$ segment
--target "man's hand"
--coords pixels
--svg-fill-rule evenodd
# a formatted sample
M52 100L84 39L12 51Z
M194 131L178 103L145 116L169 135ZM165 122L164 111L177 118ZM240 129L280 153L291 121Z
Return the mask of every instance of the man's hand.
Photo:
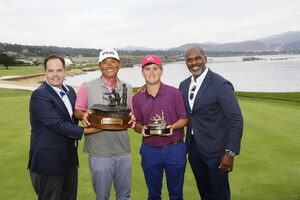
M127 123L130 124L131 124L131 128L134 128L136 124L136 119L132 111L131 113L130 111L129 115L131 118L131 120Z
M88 120L89 115L93 113L92 112L91 110L88 110L83 114L82 119L82 123L84 126L85 127L90 127L91 124L90 123Z
M142 129L141 133L143 137L150 137L153 135L146 134L145 131L147 128L148 130L147 126L143 126Z
M137 92L145 92L147 88L145 83Z
M221 159L220 164L218 168L220 169L220 173L223 175L232 171L233 169L234 157L231 157L229 154L229 152L226 152Z
M101 129L89 127L85 127L84 129L84 133L83 131L84 135L87 135L99 132L104 131Z
M167 137L171 137L173 134L173 126L171 125L169 125L166 127L170 129L170 133L165 134L161 134L158 136Z

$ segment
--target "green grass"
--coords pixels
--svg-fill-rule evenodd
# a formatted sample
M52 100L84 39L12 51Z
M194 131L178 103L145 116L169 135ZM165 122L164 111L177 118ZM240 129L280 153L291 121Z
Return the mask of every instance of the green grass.
M241 154L235 158L234 170L230 175L232 200L293 200L300 199L300 161L299 157L300 147L300 130L299 126L300 112L299 93L287 93L283 98L281 93L270 94L266 93L252 95L251 93L243 93L243 98L238 94L241 107L245 121L244 135L243 136ZM30 132L28 105L31 92L23 90L4 89L0 89L0 108L1 112L0 121L1 128L0 133L1 138L0 143L0 164L1 168L0 179L0 199L14 199L31 200L36 198L30 182L27 166ZM140 163L139 149L141 142L141 136L130 130L133 168L132 187L132 200L139 200L146 199L147 195L147 191ZM87 155L82 152L82 146L83 142L81 140L79 148L80 165L79 172L79 177L78 200L96 199L92 187L90 173L87 161ZM189 165L188 164L185 176L184 195L185 199L190 200L198 200L199 198L195 182ZM168 199L166 185L164 184L162 193L163 199ZM111 199L115 199L113 190Z
M44 70L43 66L9 66L6 70L4 66L0 66L0 76L5 76L20 75L25 75L40 74L44 72Z
M42 66L9 66L8 69L5 69L5 67L0 65L0 77L3 76L22 76L35 74L39 74L44 73L44 67ZM95 66L95 64L89 64L91 65L73 66L66 66L67 70L76 69L80 69L82 68Z
M265 100L269 100L267 101L274 100L280 100L292 102L300 102L300 92L294 92L276 93L268 93L250 92L236 92L236 95L239 97L256 98L256 99Z

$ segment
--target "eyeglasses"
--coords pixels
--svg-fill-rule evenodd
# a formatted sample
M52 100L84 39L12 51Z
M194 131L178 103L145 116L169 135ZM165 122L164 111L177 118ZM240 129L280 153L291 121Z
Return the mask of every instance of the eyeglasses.
M189 99L190 98L191 101L194 97L194 93L196 89L196 85L194 85L191 90L190 95Z

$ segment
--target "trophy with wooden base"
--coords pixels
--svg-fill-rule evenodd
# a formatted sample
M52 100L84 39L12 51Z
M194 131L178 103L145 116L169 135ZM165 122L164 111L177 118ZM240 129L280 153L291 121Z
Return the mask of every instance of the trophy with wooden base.
M111 102L107 105L97 104L95 104L90 108L92 112L93 113L88 116L88 120L91 124L91 127L97 128L105 130L121 130L126 129L132 127L130 126L132 125L127 123L132 119L129 115L130 111L130 107L127 104L127 91L126 84L123 84L123 93L122 97L113 89L112 93L106 93L104 94L109 96L104 98L109 100Z
M145 134L150 135L159 135L166 134L170 133L170 128L167 128L167 124L165 120L164 119L164 112L162 109L161 114L162 115L158 115L158 114L150 119L150 120L154 122L152 124L148 124L147 127L149 129L145 129Z

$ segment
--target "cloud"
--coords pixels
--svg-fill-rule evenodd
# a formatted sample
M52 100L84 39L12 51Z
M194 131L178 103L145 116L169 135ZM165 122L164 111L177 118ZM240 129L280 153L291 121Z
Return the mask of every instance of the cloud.
M142 46L156 48L169 48L191 42L234 42L254 39L293 30L300 30L300 25L297 21L300 17L300 4L298 0L287 0L283 2L278 0L255 0L251 1L231 0L224 1L220 0L209 1L197 0L186 1L172 0L130 0L126 1L120 0L87 0L83 1L75 0L62 1L58 0L51 1L29 0L25 2L20 0L0 0L0 42L4 42L33 45L48 45L93 48L98 48L134 46Z

